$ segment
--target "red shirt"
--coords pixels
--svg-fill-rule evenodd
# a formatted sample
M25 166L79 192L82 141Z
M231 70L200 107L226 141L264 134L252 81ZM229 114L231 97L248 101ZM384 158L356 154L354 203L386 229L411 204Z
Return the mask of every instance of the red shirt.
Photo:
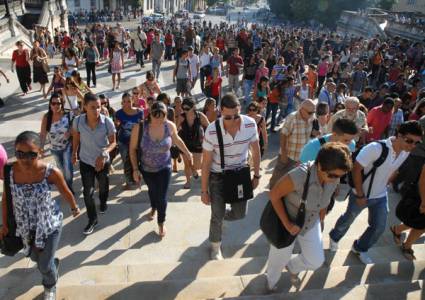
M171 34L166 34L165 37L165 45L168 46L172 46L173 40L173 35Z
M373 128L371 133L368 134L368 141L380 140L381 139L383 134L386 129L390 124L392 117L392 111L391 111L387 113L382 112L382 105L380 106L372 108L368 113L367 118L367 120L368 126Z
M222 52L225 48L225 42L223 38L219 37L219 39L218 37L216 41L216 45Z
M18 50L14 50L12 56L12 61L15 62L16 66L17 67L25 67L29 66L29 63L27 62L26 57L28 52L29 51L25 50L20 54L19 54Z
M241 64L243 64L243 60L241 56L236 56L238 57L232 56L227 60L227 64L229 64L229 74L232 75L239 75L239 67L238 67L235 65L236 63Z
M72 39L68 36L64 36L62 40L63 49L64 48L68 48L72 41Z
M221 86L222 82L222 78L220 77L219 76L217 82L212 82L211 87L211 96L214 97L218 97L220 94ZM208 81L212 81L214 79L210 76L207 77Z

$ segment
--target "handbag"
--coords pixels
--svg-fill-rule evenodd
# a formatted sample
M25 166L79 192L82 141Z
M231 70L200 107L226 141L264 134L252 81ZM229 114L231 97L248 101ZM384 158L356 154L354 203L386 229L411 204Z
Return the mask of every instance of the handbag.
M13 256L20 251L23 247L23 243L21 237L16 236L16 222L13 211L12 198L10 187L10 174L12 166L11 164L6 164L4 167L4 188L7 212L7 224L8 232L0 241L0 249L2 254L8 256Z
M262 214L260 221L260 227L267 239L272 245L278 249L284 248L290 246L294 241L297 235L291 235L282 223L279 217L275 211L270 200L265 207ZM305 205L308 194L310 174L310 167L307 172L307 176L306 180L304 184L303 192L300 205L295 220L289 220L293 222L300 228L304 226L306 210L305 212ZM286 213L289 216L286 205L284 205ZM284 203L284 197L280 200Z
M50 68L46 60L48 59L46 58L47 59L43 59L42 66L43 70L47 75L50 71Z
M233 203L246 201L253 198L253 189L251 179L250 168L249 166L245 166L235 169L225 170L224 155L224 147L222 134L219 120L218 118L215 122L216 129L219 146L221 166L222 171L223 183L223 193L225 196L225 203Z
M402 197L396 208L396 215L398 219L408 226L415 229L421 230L425 228L425 215L421 214L419 209L421 204L421 200L419 192L419 188L417 182L412 182L410 183L404 183L401 191Z

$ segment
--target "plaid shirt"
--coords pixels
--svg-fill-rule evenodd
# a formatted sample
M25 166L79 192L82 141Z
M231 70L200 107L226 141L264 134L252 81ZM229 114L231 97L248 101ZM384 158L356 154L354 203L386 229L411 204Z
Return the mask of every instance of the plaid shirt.
M287 146L286 148L288 157L295 161L299 161L299 159L303 146L309 141L312 130L312 119L306 121L301 117L299 110L288 115L285 120L284 124L281 130L281 134L287 136Z
M403 123L404 121L403 111L400 109L398 109L397 112L393 112L393 115L391 120L389 132L389 136L394 136L399 125Z

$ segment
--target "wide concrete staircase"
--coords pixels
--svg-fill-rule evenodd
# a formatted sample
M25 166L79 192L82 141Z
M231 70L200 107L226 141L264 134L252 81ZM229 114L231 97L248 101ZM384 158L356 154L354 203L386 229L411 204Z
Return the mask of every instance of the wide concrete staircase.
M425 277L425 250L422 238L413 247L418 260L412 263L406 260L394 243L388 229L370 252L374 264L365 266L349 251L353 242L367 227L367 211L361 214L340 243L340 249L335 254L329 251L329 232L346 206L346 202L340 200L327 218L323 236L326 259L325 265L314 272L301 272L302 284L298 287L291 286L288 273L283 270L276 294L267 294L264 275L269 247L259 228L259 219L264 206L268 202L266 186L274 165L272 153L276 153L277 135L271 137L273 147L262 163L264 174L260 188L256 192L256 197L249 202L248 215L244 220L224 224L223 247L224 261L210 261L208 255L208 236L210 208L200 203L200 181L193 182L191 191L182 189L185 180L182 172L174 174L170 191L167 220L168 235L162 240L158 237L156 221L149 222L147 217L150 207L145 185L140 191L121 191L121 172L117 171L111 176L111 200L106 214L99 216L99 226L92 236L84 237L82 231L87 221L85 214L74 220L69 216L69 208L62 203L65 216L62 238L57 255L61 260L57 299L210 299L215 298L238 299L424 299L423 284ZM42 294L41 277L33 263L20 255L14 258L0 257L0 299L39 299ZM397 222L393 212L399 196L391 193L389 225ZM75 184L81 186L79 177ZM80 206L84 207L80 196Z

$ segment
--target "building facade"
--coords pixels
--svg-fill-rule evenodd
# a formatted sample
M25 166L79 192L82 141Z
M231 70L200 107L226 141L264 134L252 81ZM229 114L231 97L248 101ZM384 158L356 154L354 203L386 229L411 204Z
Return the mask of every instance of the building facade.
M420 13L425 14L425 0L398 0L396 4L393 5L392 10L395 12L416 12Z

